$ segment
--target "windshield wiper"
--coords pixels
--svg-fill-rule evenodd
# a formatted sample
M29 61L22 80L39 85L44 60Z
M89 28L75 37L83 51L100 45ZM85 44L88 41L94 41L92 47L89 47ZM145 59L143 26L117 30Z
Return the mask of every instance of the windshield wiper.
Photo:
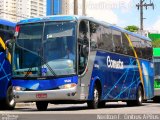
M31 67L29 67L29 68L25 76L24 76L26 80L28 76L31 72L32 70L32 69L34 66L34 64L36 60L32 62Z
M47 67L51 72L54 76L57 76L55 72L53 70L48 64L49 63L46 63L43 57L39 56L37 57L40 57L44 64L46 64ZM26 80L28 76L32 70L32 68L35 66L33 66L35 62L36 61L34 61L31 66L28 70L25 76Z
M39 56L43 62L51 72L54 76L57 76L55 72L54 71L44 59L42 56Z

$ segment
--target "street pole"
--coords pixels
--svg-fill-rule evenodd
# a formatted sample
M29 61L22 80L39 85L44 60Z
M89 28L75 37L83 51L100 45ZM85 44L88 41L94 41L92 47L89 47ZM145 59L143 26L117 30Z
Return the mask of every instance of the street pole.
M74 15L78 15L78 0L74 0Z
M140 0L140 29L142 32L143 28L143 18L144 20L143 15L143 5L142 7L144 0Z
M143 31L143 27L144 27L143 21L145 18L143 16L143 7L147 8L146 9L146 11L148 7L151 6L152 6L154 10L154 5L152 1L151 3L151 0L150 1L150 3L148 4L143 2L146 0L140 0L140 3L136 4L137 9L140 10L140 30Z
M81 1L83 2L82 5L82 15L86 16L86 0Z

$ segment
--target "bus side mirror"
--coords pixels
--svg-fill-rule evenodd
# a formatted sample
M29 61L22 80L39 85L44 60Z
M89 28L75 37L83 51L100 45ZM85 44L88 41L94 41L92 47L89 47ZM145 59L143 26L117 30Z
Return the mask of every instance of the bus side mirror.
M10 39L5 42L6 48L11 49L12 49L12 46L13 40Z
M79 45L83 45L83 39L82 38L78 38L78 43Z
M87 57L89 52L89 47L85 45L84 45L82 49L82 52L83 56Z
M12 48L12 40L10 39L5 42L6 48L5 52L6 50L6 56L8 59L9 53L9 52Z
M82 52L81 50L81 52L84 57L88 56L89 50L89 41L88 40L90 39L86 38L81 39L83 38L78 38L78 42L81 47Z
M89 39L86 37L82 38L78 38L78 41L80 45L88 45L89 43Z

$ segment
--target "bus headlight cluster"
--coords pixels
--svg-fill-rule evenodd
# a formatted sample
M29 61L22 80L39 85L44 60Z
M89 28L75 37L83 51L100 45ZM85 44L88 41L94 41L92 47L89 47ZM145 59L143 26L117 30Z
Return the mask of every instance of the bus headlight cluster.
M18 91L22 91L26 90L26 88L18 86L14 86L13 89L13 90Z
M58 87L61 89L69 89L77 86L76 85L75 83L70 83L72 84L66 84Z

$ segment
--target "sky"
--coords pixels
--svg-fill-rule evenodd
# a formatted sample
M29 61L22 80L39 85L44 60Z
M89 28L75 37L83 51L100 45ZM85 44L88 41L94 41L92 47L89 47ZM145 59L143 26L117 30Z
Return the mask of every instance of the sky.
M124 28L125 27L129 25L135 25L139 27L140 25L140 11L137 9L136 4L140 2L140 0L86 0L86 8L87 8L86 12L87 16L93 17L97 19L111 23ZM150 1L152 1L154 4L154 11L152 7L148 7L148 9L144 8L144 29L147 30L151 30L157 32L157 31L160 32L160 0L149 0L145 0L144 3L150 3ZM82 12L81 11L82 5L80 1L79 2L79 14L81 15ZM70 14L73 14L71 11ZM72 11L72 10L73 9L69 10ZM72 0L71 1L72 3Z

